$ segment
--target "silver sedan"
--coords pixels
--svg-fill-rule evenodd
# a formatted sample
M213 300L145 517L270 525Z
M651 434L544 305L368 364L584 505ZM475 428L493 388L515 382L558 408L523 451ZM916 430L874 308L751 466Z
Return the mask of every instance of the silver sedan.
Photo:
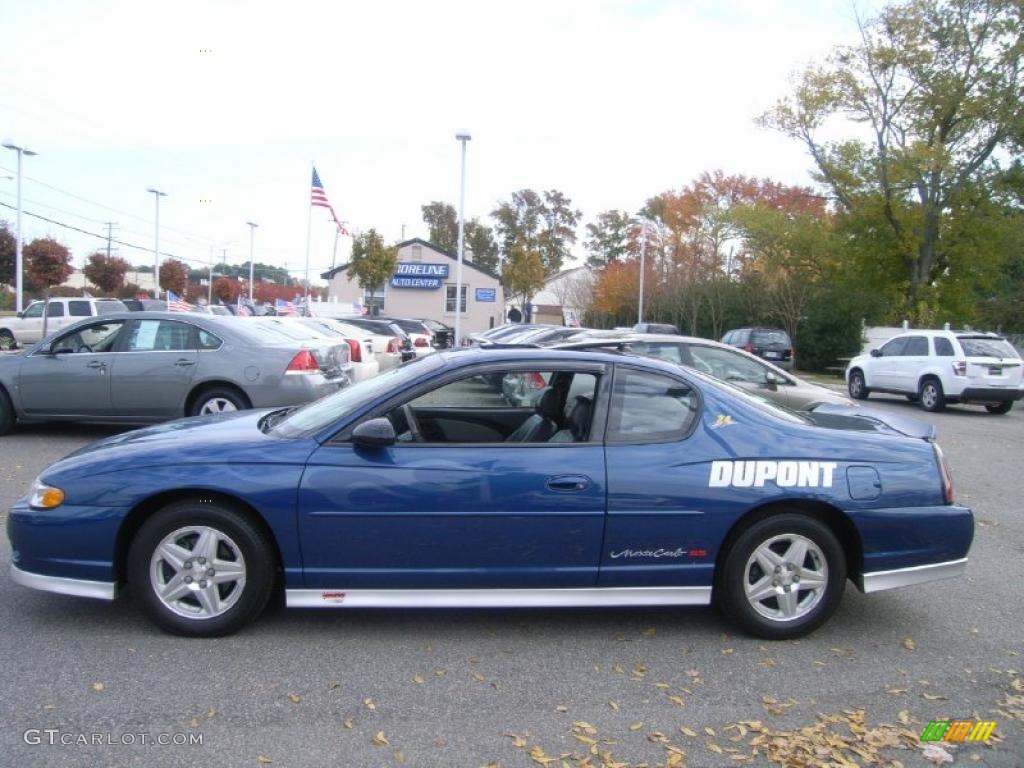
M16 421L60 420L141 423L241 409L299 405L337 391L349 383L348 347L330 341L298 342L281 335L265 333L246 318L163 312L124 312L86 319L54 334L24 352L0 357L0 435L9 430Z

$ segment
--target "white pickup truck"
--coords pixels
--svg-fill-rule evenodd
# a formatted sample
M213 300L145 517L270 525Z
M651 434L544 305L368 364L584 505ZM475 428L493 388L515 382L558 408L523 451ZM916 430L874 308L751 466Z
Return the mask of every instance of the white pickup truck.
M36 343L43 338L44 318L44 306L46 309L46 333L48 334L74 323L84 318L117 312L127 311L125 304L117 299L88 298L80 297L57 297L49 299L49 304L41 300L31 302L24 310L14 317L0 317L0 350Z

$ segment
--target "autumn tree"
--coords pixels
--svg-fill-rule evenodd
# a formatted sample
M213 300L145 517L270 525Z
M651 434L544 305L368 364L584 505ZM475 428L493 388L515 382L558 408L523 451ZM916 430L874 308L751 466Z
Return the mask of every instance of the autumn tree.
M394 274L397 267L397 247L385 245L382 236L372 228L364 233L357 235L353 241L349 271L357 280L360 286L365 289L379 289Z
M123 285L126 272L130 267L129 262L122 258L115 256L108 256L101 252L95 252L88 257L87 262L83 270L85 277L94 285L105 293L110 294L114 293Z
M4 284L13 285L15 281L16 259L16 237L10 230L6 222L0 221L0 284Z
M589 253L587 264L593 268L600 269L625 258L629 250L630 236L634 226L632 217L624 211L613 209L598 214L595 221L585 225L588 237L583 244Z
M222 276L215 279L212 288L212 292L215 298L226 304L235 302L241 290L240 284L236 281Z
M543 288L546 276L544 267L539 253L522 243L517 243L512 247L508 257L504 262L502 274L502 281L508 294L519 298L521 304L524 308L534 294Z
M577 240L576 227L582 215L581 211L572 208L571 200L558 190L550 190L540 193L530 189L524 189L513 193L510 200L500 202L491 215L495 222L495 229L500 251L505 259L511 258L513 250L519 246L539 255L546 275L549 276L561 270L563 262L571 255L571 247Z
M988 188L1001 171L1001 154L1019 140L1024 120L1021 61L1024 50L1024 6L1017 0L911 0L884 8L879 15L860 24L860 42L839 48L823 63L804 72L793 93L762 117L763 122L802 142L814 161L818 180L830 189L846 215L868 219L886 232L878 258L891 260L900 276L904 311L915 319L927 314L938 290L954 271L978 269L973 254L964 262L953 258L956 237L971 237L966 227L950 233L947 224L965 204L964 195L970 187ZM870 138L829 139L822 128L835 125L835 118L845 118L863 127Z
M73 272L70 250L51 238L38 238L23 247L23 255L26 272L25 279L25 287L31 292L41 292L64 282Z
M169 258L161 262L159 266L159 285L162 290L170 290L179 295L184 295L188 282L188 269L185 263L177 259Z

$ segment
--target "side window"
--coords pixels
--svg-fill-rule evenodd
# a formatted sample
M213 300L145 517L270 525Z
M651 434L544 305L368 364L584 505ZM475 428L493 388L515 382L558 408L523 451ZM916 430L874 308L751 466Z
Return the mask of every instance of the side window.
M76 317L85 317L92 316L92 313L89 301L82 300L68 302L69 314Z
M46 308L46 313L47 317L64 317L64 305L59 302L50 302Z
M736 382L745 382L763 384L766 380L767 368L748 358L739 353L720 348L697 345L692 345L690 349L692 360L692 367L722 380Z
M103 323L95 323L67 334L55 340L51 347L52 351L62 353L98 353L111 351L116 343L119 333L123 326L123 321L110 321Z
M694 422L698 411L698 397L689 385L664 375L619 367L616 373L610 411L607 441L620 443L679 440L686 435Z
M907 338L906 345L903 352L903 356L928 356L928 346L927 337L921 336L912 336Z
M197 329L198 341L199 349L206 351L218 349L222 342L217 336L203 329Z
M942 337L934 337L935 356L951 357L956 356L951 342L948 338Z
M166 320L141 320L136 323L132 331L125 351L132 352L175 351L183 351L196 349L192 337L192 327L184 323Z
M639 353L655 357L676 364L683 364L683 361L680 349L678 345L669 343L650 342L646 343L637 343L629 345L629 348Z
M880 351L882 357L886 357L901 356L905 347L907 341L906 337L898 337L889 341L881 347Z
M43 314L44 302L36 302L28 307L24 312L24 318L41 318Z

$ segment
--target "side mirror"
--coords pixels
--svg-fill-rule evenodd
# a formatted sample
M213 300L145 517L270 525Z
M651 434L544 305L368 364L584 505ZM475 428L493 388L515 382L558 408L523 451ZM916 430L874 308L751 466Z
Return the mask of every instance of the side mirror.
M873 357L881 357L882 355L881 351L878 349L874 349L870 350L870 356Z
M22 320L25 316L25 310L21 310L16 313L16 317Z
M393 426L387 418L381 417L368 420L358 425L352 433L352 440L355 445L370 448L378 448L392 446L396 441L396 434Z
M767 389L771 391L776 391L777 387L780 382L778 378L774 372L770 371L766 373L765 380L765 384Z

